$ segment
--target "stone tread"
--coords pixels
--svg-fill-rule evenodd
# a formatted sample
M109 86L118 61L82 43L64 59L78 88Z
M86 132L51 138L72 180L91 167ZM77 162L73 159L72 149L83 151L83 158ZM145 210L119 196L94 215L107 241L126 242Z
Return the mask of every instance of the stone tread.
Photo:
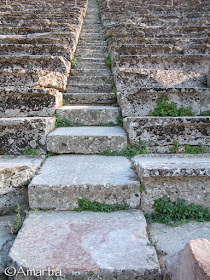
M81 213L67 212L54 212L50 211L46 212L31 212L26 220L13 245L9 255L9 261L12 266L15 265L18 269L21 265L24 269L45 269L50 268L55 271L60 269L62 276L66 279L119 279L153 280L158 279L159 273L159 266L157 256L154 247L149 245L146 229L146 222L141 210L132 210L134 211L107 213L97 213L85 212Z
M36 208L60 210L72 210L76 207L78 207L78 199L86 197L92 201L95 200L102 203L127 203L130 207L134 208L139 205L140 199L139 183L136 179L136 174L131 168L131 163L126 157L111 157L92 155L60 155L48 158L36 176L34 177L29 186L29 202L32 209Z

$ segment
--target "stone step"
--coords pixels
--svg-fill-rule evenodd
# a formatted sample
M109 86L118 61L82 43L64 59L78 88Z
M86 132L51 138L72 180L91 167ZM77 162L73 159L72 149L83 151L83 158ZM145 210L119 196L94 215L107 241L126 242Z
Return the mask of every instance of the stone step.
M0 70L5 70L7 69L13 71L23 69L49 70L55 72L59 72L63 74L69 74L71 65L70 66L70 62L63 57L56 56L38 55L17 55L1 56L0 54Z
M105 34L103 33L88 33L82 32L80 36L80 40L87 40L85 39L92 40L102 40L102 42L105 38Z
M92 48L92 49L100 47L107 47L107 45L106 41L89 42L80 41L79 40L77 47L79 48L81 47L86 48L90 48L88 49Z
M78 200L85 197L91 201L96 201L102 203L114 204L117 203L121 204L126 203L132 208L138 207L140 200L139 182L135 179L137 174L131 169L131 163L126 157L111 157L92 155L60 155L48 158L40 170L30 183L29 188L29 203L31 209L40 208L38 209L66 210L74 210L78 205Z
M150 110L154 111L154 110L157 105L158 98L162 98L164 94L168 97L169 103L176 103L178 108L185 106L191 106L193 112L197 115L205 111L210 110L210 90L202 88L201 89L187 88L152 88L154 89L149 88L145 88L135 89L131 90L129 86L129 88L117 93L117 99L122 111L122 116L133 117L141 117L150 115Z
M34 116L41 117L45 117L52 116L56 109L62 106L62 94L58 90L47 88L49 89L40 88L42 89L30 89L23 87L18 86L14 85L14 87L6 86L0 87L0 104L1 102L0 111L0 118L21 117L30 117Z
M91 48L89 48L86 46L77 46L77 50L76 54L78 55L81 54L90 53L88 54L97 53L102 53L106 54L106 58L107 57L108 51L107 46L103 45L105 46L100 46L101 45L97 46L91 46Z
M100 85L100 86L104 84L109 84L113 86L114 82L113 81L113 77L111 76L98 76L100 75L94 76L87 76L79 75L81 76L75 75L77 76L69 76L68 87L71 86L79 86L80 84L87 85Z
M8 85L6 86L8 87L11 85L22 86L32 88L32 89L37 88L53 88L58 90L62 92L65 92L67 83L67 79L66 75L64 75L58 72L52 72L41 70L32 70L34 71L28 70L23 69L21 70L17 70L12 72L9 70L0 70L0 86Z
M34 45L28 44L0 44L0 51L1 55L44 55L61 56L65 57L67 60L71 61L73 53L73 45L72 47L68 46L64 46L61 44L57 45L53 44L38 44Z
M120 114L120 109L119 107L107 106L95 106L79 105L75 105L73 106L64 106L61 108L56 110L56 114L58 115L60 119L65 119L69 120L73 123L76 124L80 124L84 125L91 126L102 124L106 124L110 122L117 123L117 118Z
M26 149L32 150L36 150L40 154L46 154L46 137L48 133L54 129L55 125L55 118L51 117L24 117L20 118L0 118L0 154L8 153L9 154L23 154Z
M109 68L106 67L105 69L92 69L94 68L86 69L71 69L71 75L74 76L84 76L82 77L86 76L87 77L92 76L109 77L111 76L111 72Z
M0 198L0 216L3 215L9 214L16 211L17 207L17 204L21 205L22 210L28 209L28 183L34 176L37 171L41 166L44 161L44 157L36 156L0 156L0 171L1 175Z
M116 150L120 151L126 147L127 143L127 136L124 130L120 127L106 127L87 126L83 127L65 127L56 129L48 135L47 142L47 151L59 154L65 153L82 154L97 154L109 149L110 151Z
M164 196L165 195L171 198L172 201L175 201L179 198L184 199L189 203L201 204L206 207L210 208L210 192L209 188L210 180L210 154L198 155L181 154L165 155L157 155L138 155L133 158L134 165L142 185L144 186L144 190L141 195L141 206L144 211L151 212L155 200Z
M63 98L67 104L85 104L92 105L103 104L103 105L107 104L111 104L116 103L116 94L112 92L106 93L82 93L84 92L78 93L68 93L68 92L63 95Z
M89 50L78 50L76 53L76 59L80 61L82 58L86 58L90 59L94 58L101 59L106 59L108 54L107 55L107 51L103 51L99 52L101 51L96 49L91 51Z
M206 148L206 152L210 151L210 116L208 117L129 117L124 119L124 126L129 136L129 142L132 144L137 144L139 140L146 141L151 141L148 150L155 153L169 153L173 145L174 141L177 141L179 145L179 152L185 152L185 145L191 145L197 147L200 141Z
M9 253L9 262L12 267L26 271L38 271L42 270L46 272L50 270L51 275L57 275L49 277L68 279L106 279L150 279L152 280L160 278L160 269L157 255L154 247L149 244L146 228L147 226L143 213L139 210L130 210L125 212L121 211L110 213L102 213L84 212L80 213L57 211L46 211L30 212ZM34 249L31 250L32 243ZM38 280L38 277L33 278Z
M112 92L113 88L113 85L109 83L110 84L101 84L95 85L95 83L87 85L83 83L84 84L78 84L75 86L68 86L66 90L67 94L68 92L71 93L108 93Z
M89 61L85 60L87 61L77 61L74 63L72 68L77 70L78 69L92 69L90 68L97 69L102 69L100 70L104 69L105 70L110 69L106 66L105 62L99 62Z

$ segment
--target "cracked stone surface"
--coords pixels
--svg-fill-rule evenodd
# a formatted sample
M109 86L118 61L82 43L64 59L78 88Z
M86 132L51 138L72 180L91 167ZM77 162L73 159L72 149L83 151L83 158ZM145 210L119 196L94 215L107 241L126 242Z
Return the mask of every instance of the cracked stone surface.
M72 210L78 206L78 199L85 197L92 201L96 200L98 202L111 204L116 203L127 203L130 207L134 208L139 205L140 199L139 183L136 179L136 174L131 168L131 163L126 157L115 157L80 155L61 155L48 158L40 170L30 183L29 188L29 201L31 209L38 208L45 209L68 210Z
M33 177L38 169L44 161L44 158L37 156L0 156L0 215L4 215L15 211L18 203L22 208L28 208L28 191L27 187L30 181Z
M17 237L9 255L9 264L17 267L21 266L26 269L45 269L49 267L53 270L61 269L63 277L67 279L124 279L154 280L159 279L159 265L155 249L147 243L149 243L146 231L146 222L143 213L139 210L130 210L125 212L121 211L109 213L103 213L83 212L79 213L71 212L56 212L52 211L44 212L30 212L29 217L25 220L22 228ZM22 280L21 275L17 279ZM38 279L36 276L31 279Z

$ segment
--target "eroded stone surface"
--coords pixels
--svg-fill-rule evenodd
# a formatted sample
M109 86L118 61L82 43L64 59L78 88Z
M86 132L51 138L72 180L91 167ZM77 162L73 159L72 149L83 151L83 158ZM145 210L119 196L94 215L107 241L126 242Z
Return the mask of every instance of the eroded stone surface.
M122 150L126 147L127 143L127 136L124 130L120 127L104 127L88 126L86 127L65 127L56 129L48 135L47 142L47 150L54 153L65 153L88 154L97 154L104 151L109 150L113 151L114 150Z
M83 212L79 213L69 212L31 212L25 222L9 254L10 265L21 266L26 269L34 268L45 269L49 267L53 270L61 269L62 274L65 279L125 279L154 280L158 279L159 271L159 265L156 253L154 247L149 245L146 230L146 221L141 211L136 210L107 213L103 213ZM21 276L16 278L22 280ZM34 277L31 279L38 279Z
M21 154L27 149L35 149L38 153L42 154L46 153L46 137L50 131L54 130L55 124L55 118L51 117L46 117L40 118L36 117L32 118L27 116L26 118L22 117L23 118L0 118L0 154L8 153L11 154Z
M109 204L118 203L128 203L130 207L134 208L139 205L140 198L139 183L136 179L136 175L131 168L131 164L129 160L123 157L88 156L76 155L63 155L61 156L55 156L47 159L45 163L29 185L29 201L31 209L38 208L45 209L68 210L72 210L76 207L78 207L78 200L85 197L92 201L104 202Z
M165 275L164 279L167 279L178 280L180 279L185 280L191 279L190 280L210 280L210 242L206 239L195 239L197 240L192 240L187 243L183 249L174 255L166 259L165 265L166 267Z
M27 186L44 160L44 158L37 156L0 156L0 215L4 215L8 213L13 212L16 210L18 203L22 208L26 208L28 205L28 191Z
M8 226L8 222L11 224L13 224L15 220L15 215L9 215L5 216L0 216L0 279L4 280L7 279L4 273L5 268L6 268L9 251L14 241L15 237L15 236L11 234L9 224Z
M210 137L209 139L210 131L210 117L129 117L124 119L124 127L128 134L129 138L129 142L133 144L135 143L137 144L139 140L150 141L148 149L151 152L165 153L169 153L171 151L169 150L173 145L176 140L179 145L179 152L185 152L185 145L189 144L195 146L197 146L199 142L206 146L206 152L210 151Z
M170 197L173 202L179 198L185 199L189 203L201 204L206 207L210 207L210 191L209 187L210 181L210 158L209 154L205 155L188 155L155 155L137 156L133 159L138 176L141 183L144 187L144 190L141 195L141 207L147 212L151 212L155 200L166 195Z

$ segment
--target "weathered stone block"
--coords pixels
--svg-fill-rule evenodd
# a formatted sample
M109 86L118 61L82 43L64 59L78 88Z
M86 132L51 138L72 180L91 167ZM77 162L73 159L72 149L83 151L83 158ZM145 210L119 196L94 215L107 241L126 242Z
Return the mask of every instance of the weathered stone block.
M49 268L55 272L61 269L61 277L70 280L94 279L105 280L115 279L120 280L129 280L133 279L142 280L153 280L160 279L160 273L158 260L154 247L150 246L146 231L146 222L143 213L137 209L130 211L121 211L110 213L102 213L84 212L80 213L68 212L57 212L53 211L43 212L31 212L26 220L11 249L9 256L9 265L17 268L22 267L25 269L39 269L43 270ZM22 274L16 277L17 280L23 280ZM39 279L39 277L31 277L32 280Z
M48 135L47 140L47 151L55 153L64 153L87 154L98 154L108 149L112 151L115 150L120 151L126 148L127 142L127 136L124 130L120 127L103 127L88 126L84 127L62 127L56 129Z
M4 215L13 212L17 209L17 203L23 208L28 208L28 191L27 187L29 183L44 160L45 159L37 156L20 156L16 157L12 156L0 156L0 215Z
M169 102L173 102L176 103L178 108L182 106L191 106L193 111L199 114L201 105L201 98L205 106L210 106L208 103L204 102L203 97L204 91L206 98L210 98L210 94L209 90L203 90L199 91L199 90L179 88L175 89L171 88L161 89L153 88L155 89L144 88L146 89L126 90L121 91L123 92L118 92L117 97L118 103L122 111L123 116L131 117L135 117L148 116L150 111L150 110L154 110L157 104L157 99L162 97L165 93L168 96Z
M60 156L55 156L47 159L37 175L33 179L29 186L29 202L32 209L36 208L62 210L72 210L78 206L78 200L85 197L92 201L96 200L98 202L111 204L118 203L127 203L130 207L134 208L139 205L140 198L139 183L134 172L131 168L131 164L129 160L123 157L88 156L76 155L64 155Z
M5 87L0 89L0 101L1 105L0 110L0 117L27 117L36 116L41 117L46 116L52 116L56 109L62 106L62 94L58 90L52 89L46 89L42 88L38 89L31 89L18 87L16 90L15 87Z
M141 140L146 141L150 141L150 145L147 149L152 152L164 153L168 153L171 151L169 150L173 145L174 141L177 141L179 144L179 152L185 152L185 145L189 144L195 146L197 146L199 142L203 143L206 147L206 152L210 151L210 117L129 117L124 119L124 127L128 134L130 144L138 143Z
M179 279L186 280L190 279L191 280L210 280L210 244L208 240L204 239L195 239L197 240L192 240L186 244L184 248L176 254L168 258L165 263L166 267L165 275L164 279L169 279L168 277L173 280Z
M55 126L55 118L49 117L38 118L38 117L31 118L30 116L26 118L0 118L0 154L8 153L11 154L21 154L27 149L35 149L38 153L42 154L46 153L46 138L49 132L53 130Z
M116 94L112 92L103 93L95 93L91 92L83 93L84 92L78 93L72 93L68 92L63 95L63 97L67 104L108 104L116 103Z
M137 156L133 158L137 174L141 183L144 187L141 197L141 207L147 212L151 212L155 200L164 196L165 195L170 197L173 202L178 198L185 199L188 203L192 203L204 205L206 207L210 207L210 191L209 187L210 181L210 154L200 155L183 155L149 155Z

